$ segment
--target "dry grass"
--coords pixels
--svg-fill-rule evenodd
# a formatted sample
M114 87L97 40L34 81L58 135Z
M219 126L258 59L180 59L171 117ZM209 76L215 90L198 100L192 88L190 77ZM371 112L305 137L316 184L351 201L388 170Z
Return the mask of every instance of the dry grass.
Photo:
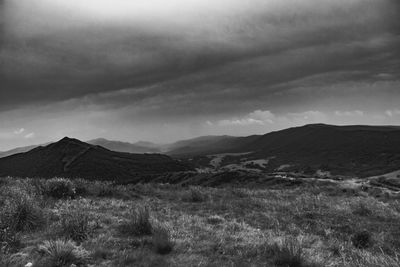
M2 242L2 248L10 247L13 236L20 241L14 250L2 250L0 266L16 266L30 262L37 266L70 266L71 259L78 257L75 265L108 266L338 266L400 266L398 255L400 251L400 205L397 199L377 199L368 195L354 195L330 188L318 187L293 187L277 189L221 188L193 187L189 189L174 185L130 185L122 187L108 184L107 194L103 194L105 186L85 181L79 181L80 197L55 199L40 193L40 181L5 179L0 181L0 191L9 192L18 188L24 196L32 198L35 207L27 207L28 211L39 208L46 217L41 226L16 230ZM67 260L60 260L60 265L37 265L51 261L52 255L64 255ZM69 241L53 241L62 238L73 238L76 232L79 244ZM7 203L13 194L0 195L0 203ZM68 228L71 234L58 233ZM6 213L5 209L0 209L2 219ZM79 211L80 215L75 215L72 211Z

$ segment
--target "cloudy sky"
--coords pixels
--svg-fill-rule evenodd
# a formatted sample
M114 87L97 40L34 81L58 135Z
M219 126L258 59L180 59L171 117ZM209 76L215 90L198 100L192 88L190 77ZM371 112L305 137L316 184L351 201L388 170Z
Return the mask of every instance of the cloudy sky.
M241 135L258 134L293 126L318 122L336 124L400 124L400 0L147 0L0 0L0 150L55 140L68 136L86 140L99 137L130 141L147 140L157 142L167 142L201 135L218 134Z

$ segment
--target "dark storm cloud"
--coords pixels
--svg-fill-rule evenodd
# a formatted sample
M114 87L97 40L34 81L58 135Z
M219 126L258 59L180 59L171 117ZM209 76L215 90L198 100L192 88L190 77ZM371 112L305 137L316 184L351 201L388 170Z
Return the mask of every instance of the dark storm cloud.
M130 141L145 140L165 142L202 135L215 134L248 135L314 122L341 124L400 124L400 41L399 0L134 0L0 0L0 150L36 143L44 143L67 135L85 140L101 137Z
M275 92L274 85L324 72L361 70L377 74L384 71L397 73L399 55L396 49L399 43L398 4L396 0L372 1L339 1L335 4L325 1L287 1L287 5L271 2L271 7L267 4L256 7L262 2L255 0L254 7L241 12L227 8L223 13L213 13L212 4L208 16L169 23L169 16L160 16L160 22L144 20L103 21L86 18L84 14L73 15L69 12L56 9L47 10L43 3L32 10L32 4L42 1L29 0L30 5L17 4L6 1L2 8L5 27L0 55L1 63L1 76L0 107L10 109L17 105L52 102L87 96L94 101L112 106L127 105L135 103L149 103L154 98L178 99L188 104L179 107L183 110L200 104L199 99L212 106L209 110L220 109L212 104L220 99L231 100L234 104L245 97L249 102L267 98ZM119 97L119 89L131 88L128 96ZM229 4L241 6L236 0ZM110 93L103 97L100 93Z

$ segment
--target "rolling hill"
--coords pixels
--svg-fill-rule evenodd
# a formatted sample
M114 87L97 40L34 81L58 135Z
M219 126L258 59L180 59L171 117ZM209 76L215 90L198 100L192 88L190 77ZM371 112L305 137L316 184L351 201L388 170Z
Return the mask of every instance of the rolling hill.
M133 172L147 172L158 168L150 168L144 163L148 160L172 160L168 156L187 162L202 171L226 171L249 170L261 172L289 171L313 173L318 170L327 171L333 174L364 177L378 175L400 170L400 127L392 126L337 126L321 124L312 124L268 133L264 135L256 135L244 137L222 136L206 136L180 141L166 145L159 145L146 142L130 143L97 139L89 141L93 145L85 144L85 146L90 146L89 153L85 153L82 158L90 164L92 169L104 161L113 163L105 172L109 169L123 177L129 176ZM23 169L32 162L42 159L47 155L41 150L48 150L52 147L56 147L56 143L45 147L35 149L27 154L16 154L10 164L14 164L21 158L38 152L39 156L33 156L23 164L24 166L20 172L12 172L17 174L24 175ZM150 153L161 151L169 156L153 155L146 155L146 160L139 159L143 155L130 155L122 152ZM10 168L3 164L3 159L0 159L0 175ZM123 161L132 162L132 157L139 161L134 164L122 164ZM79 177L79 168L70 172ZM163 165L154 164L162 171ZM111 156L112 152L122 156ZM100 145L108 149L96 147ZM113 162L110 158L118 158ZM133 165L138 168L130 169ZM71 142L76 139L67 139ZM52 173L51 167L48 172ZM106 160L104 155L108 155ZM49 160L53 159L49 155ZM165 166L170 166L168 162ZM108 150L120 151L113 152Z
M289 170L303 169L316 170L321 169L338 174L364 176L377 175L400 169L400 127L390 126L336 126L321 124L312 124L269 133L264 135L239 138L233 140L235 144L223 140L215 143L211 147L202 149L213 153L207 152L196 154L198 164L206 166L204 157L208 157L210 162L213 158L210 154L229 153L221 161L223 166L230 166L239 165L244 162L253 162L261 159L268 163L262 169L266 171L273 171L278 169L282 166L287 166ZM245 156L239 153L246 153Z
M103 180L102 179L123 181L124 180L131 179L136 175L166 173L164 172L186 171L191 169L188 165L173 159L168 156L159 154L134 154L111 151L100 146L93 145L66 137L59 141L43 147L37 147L27 152L13 155L6 157L0 159L0 176L31 177L68 177L72 178L79 177L81 178Z

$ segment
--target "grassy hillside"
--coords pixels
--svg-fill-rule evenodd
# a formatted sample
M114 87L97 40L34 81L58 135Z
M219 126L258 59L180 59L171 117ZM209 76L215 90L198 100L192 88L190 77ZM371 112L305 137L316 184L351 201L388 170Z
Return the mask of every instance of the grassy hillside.
M363 177L378 175L398 170L400 165L400 128L392 126L338 126L319 124L312 124L269 133L261 136L252 136L218 141L207 147L203 147L199 153L192 154L192 163L199 168L210 167L211 154L228 153L246 153L245 155L224 157L222 165L228 166L234 164L239 165L243 162L255 160L268 160L268 164L261 169L265 172L274 172L282 166L291 166L287 171L301 171L314 172L320 169L330 172L335 175L339 175ZM183 155L185 151L179 151Z
M112 266L285 266L293 267L304 266L399 266L400 241L400 204L396 194L375 198L366 192L350 190L329 185L309 184L268 188L239 188L186 187L164 184L141 184L120 186L102 182L92 182L81 180L53 179L49 180L4 178L0 180L0 266L24 266L30 262L33 266Z

